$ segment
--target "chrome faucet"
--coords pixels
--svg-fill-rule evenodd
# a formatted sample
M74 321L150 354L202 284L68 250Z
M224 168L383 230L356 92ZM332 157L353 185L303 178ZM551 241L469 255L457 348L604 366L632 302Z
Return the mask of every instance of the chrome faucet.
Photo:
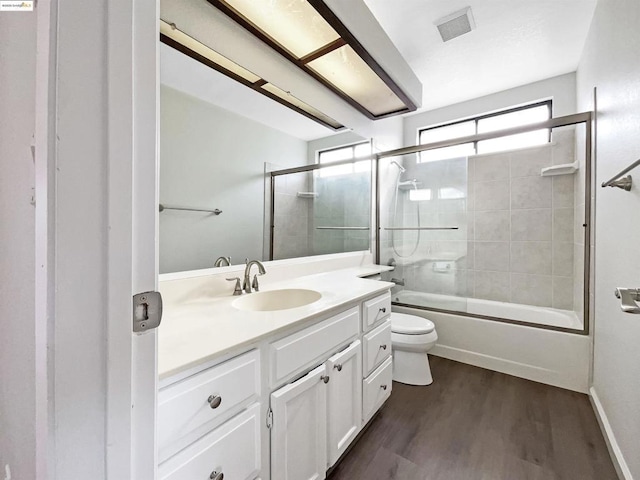
M257 276L260 275L265 275L266 271L262 263L258 260L254 260L248 261L247 259L245 268L244 277L243 290L247 293L252 293L252 287L254 291L259 291L259 286ZM258 266L258 274L254 275L253 282L251 282L250 278L251 268L254 264Z
M214 263L214 267L231 266L231 257L229 256L221 256L216 259Z

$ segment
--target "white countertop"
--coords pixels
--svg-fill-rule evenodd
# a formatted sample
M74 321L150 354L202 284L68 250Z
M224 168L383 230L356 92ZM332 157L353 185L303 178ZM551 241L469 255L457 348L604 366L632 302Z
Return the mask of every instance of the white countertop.
M394 286L393 283L360 278L393 269L385 266L367 265L300 277L271 284L265 287L261 291L289 288L301 288L314 290L323 294L320 299L308 305L287 310L260 312L239 310L232 306L232 301L242 297L228 295L204 297L181 303L167 306L163 314L163 319L158 331L158 372L161 380L225 354L296 326L315 317L321 317L332 310L385 291Z

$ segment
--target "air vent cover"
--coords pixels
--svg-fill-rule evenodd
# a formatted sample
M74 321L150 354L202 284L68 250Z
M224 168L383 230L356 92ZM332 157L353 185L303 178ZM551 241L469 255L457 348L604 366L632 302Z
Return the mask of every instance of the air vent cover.
M475 28L475 24L470 7L456 12L441 19L436 22L436 25L443 40L445 42L470 32Z

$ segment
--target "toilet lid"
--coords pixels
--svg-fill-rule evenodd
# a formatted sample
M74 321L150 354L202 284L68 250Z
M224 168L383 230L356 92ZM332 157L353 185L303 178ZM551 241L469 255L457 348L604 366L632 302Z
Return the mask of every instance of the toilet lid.
M420 334L425 334L434 331L435 327L434 323L427 319L413 315L399 313L393 312L391 315L391 326L392 332L398 333L415 335Z

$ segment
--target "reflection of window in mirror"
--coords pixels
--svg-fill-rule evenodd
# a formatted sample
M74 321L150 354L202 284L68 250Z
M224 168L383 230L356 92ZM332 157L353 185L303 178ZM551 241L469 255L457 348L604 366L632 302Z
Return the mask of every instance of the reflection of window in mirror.
M304 172L286 173L275 177L272 256L274 260L293 257L361 251L368 251L370 246L371 194L371 142L360 142L345 146L317 151L316 158L321 168Z
M369 141L361 143L325 150L318 152L318 163L325 164L361 158L368 158L371 154L371 145ZM320 176L326 176L346 174L356 172L366 172L370 171L370 161L366 160L361 162L357 162L320 170Z

